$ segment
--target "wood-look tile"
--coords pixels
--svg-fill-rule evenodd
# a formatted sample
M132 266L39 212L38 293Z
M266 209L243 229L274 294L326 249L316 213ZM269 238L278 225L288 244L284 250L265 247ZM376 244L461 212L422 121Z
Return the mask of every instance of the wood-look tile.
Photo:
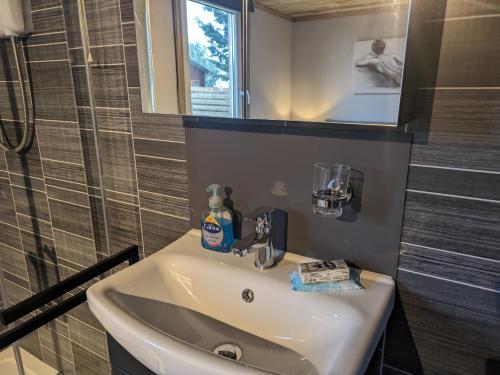
M424 373L433 373L465 375L484 373L489 373L484 369L493 369L499 364L496 360L500 354L500 318L498 314L498 293L496 293L428 277L400 271L398 275L398 286L408 325L419 356ZM398 347L386 348L386 361L390 366L393 361L397 361L397 357L400 352ZM400 366L394 366L403 370L407 369ZM393 336L401 332L393 331Z
M106 202L108 214L107 216L108 222L108 231L110 239L111 250L111 254L118 252L131 245L141 245L141 232L139 212L139 207L132 205L109 200ZM105 243L105 236L102 211L101 198L91 197L94 226L97 230L96 235L97 250L103 254L107 254Z
M32 332L34 333L29 334L22 339L20 341L20 346L31 354L40 359L41 360L43 360L43 358L39 340L37 332Z
M418 121L410 121L408 131L451 134L460 135L499 137L500 127L496 119L500 114L500 89L469 89L465 90L455 89L427 89L418 91L415 111Z
M61 4L61 0L30 0L31 2L31 10L39 10L52 7L60 6Z
M34 34L42 34L56 32L65 30L63 11L62 7L54 7L50 8L46 8L32 13L33 31Z
M73 190L77 190L74 185L82 184L86 184L86 180L84 166L80 165L70 164L53 160L43 160L44 171L44 175L47 182L55 186L68 187L62 184L65 182L73 183Z
M476 286L500 291L500 286L498 278L500 274L500 262L496 261L490 261L486 259L467 256L453 252L444 252L439 250L403 243L401 246L401 251L399 261L399 267L401 268L423 273L465 283L470 283Z
M0 116L2 116L3 122L24 121L24 111L22 103L21 92L20 86L18 82L0 82ZM16 126L16 124L12 124L11 126ZM15 139L13 137L13 142Z
M43 174L39 151L37 138L35 136L32 141L28 149L23 154L19 154L11 152L8 152L6 155L7 165L10 172L32 177L43 178ZM8 129L8 126L3 127Z
M121 45L112 45L114 46L94 47L90 47L93 63L92 61L92 65L101 65L110 64L125 63L123 48ZM85 65L83 51L82 47L77 49L72 49L70 52L71 61L72 65Z
M111 374L110 364L107 360L89 351L83 347L72 341L72 348L74 356L76 373L78 374L95 375L106 375Z
M29 289L28 291L27 289L20 286L9 281L6 281L5 284L6 293L8 298L11 303L12 304L16 304L32 296L32 294Z
M73 356L71 348L71 344L69 338L57 333L57 332L49 329L45 327L41 327L38 331L41 345L46 348L57 354L61 357L71 362L73 361Z
M2 38L0 41L0 81L17 81L17 70L15 62L14 55L10 42L9 38Z
M57 255L58 259L65 259L83 266L90 266L96 263L97 261L95 244L93 240L80 237L55 229L54 233Z
M26 255L26 263L32 292L36 293L41 291L59 282L60 280L59 273L58 269L56 265L52 263L44 261L36 257Z
M0 150L0 170L3 171L7 171L7 163L5 155L5 152L2 150Z
M136 46L125 46L126 63L128 83L128 87L140 87L140 81L139 66Z
M488 199L500 201L500 174L483 173L420 167L415 167L409 168L408 185L409 189L456 195L461 195L469 197Z
M44 347L41 347L43 357L43 361L53 368L59 371L65 375L76 375L73 363L62 357L50 350Z
M123 37L123 41L124 45L127 45L136 44L136 34L135 23L128 23L126 24L122 24Z
M186 147L185 143L172 142L141 139L136 138L134 141L136 153L142 155L174 159L185 160L187 159L186 152Z
M0 179L0 221L4 221L2 222L13 225L17 225L16 216L16 212L13 198L10 185L9 180L4 179Z
M60 200L71 203L87 207L90 207L88 196L88 192L83 192L57 187L58 186L47 185L47 194L48 198Z
M101 130L124 132L131 132L131 128L130 113L128 109L124 109L96 108L96 111L98 127ZM78 107L78 115L81 129L92 129L93 127L91 113L89 107Z
M118 0L87 0L85 4L89 34L90 46L102 45L117 44L122 43L120 14L119 4Z
M119 192L136 195L137 191L135 175L135 170L132 138L130 134L101 132L100 131L99 136L101 144L101 154L103 165L103 170L104 182L107 189ZM87 173L90 175L88 179L90 185L100 187L97 166L97 160L95 156L95 146L93 133L89 131L82 131L82 136L84 148L86 152Z
M129 22L134 21L134 11L133 0L120 0L121 17L121 21L124 22Z
M94 78L94 84L96 100L96 105L99 107L125 108L129 108L129 103L128 92L126 82L126 73L125 66L118 65L113 65L111 66L96 66L92 67L92 71Z
M163 140L168 140L185 142L185 134L182 121L182 117L177 115L169 115L146 113L142 113L142 106L140 89L129 89L130 100L130 104L132 119L132 124L135 137Z
M39 258L39 259L48 261L52 263L57 263L57 260L54 242L52 239L35 234L34 233L22 230L21 233L21 237L24 250L26 254Z
M67 122L38 121L37 130L40 153L42 158L77 164L83 164L80 135L77 123Z
M0 243L2 243L9 246L22 251L22 244L17 226L9 225L1 221L0 222L0 233L2 234L0 237Z
M46 61L53 60L68 59L69 57L67 43L58 43L60 44L38 45L31 45L25 48L25 55L27 61Z
M476 0L472 1L468 0L450 0L447 7L446 12L446 18L457 17L466 17L475 16L500 14L500 3L496 0Z
M144 238L144 251L146 256L150 255L166 246L179 238L189 230L189 221L145 210L141 210L143 236Z
M457 87L469 86L474 87L500 87L500 73L495 63L500 57L500 40L491 36L500 34L500 23L496 17L490 18L472 18L456 21L444 22L442 44L436 86L452 87Z
M86 302L69 311L68 315L77 319L105 333L105 330L90 310L87 302Z
M69 1L63 1L63 6L65 17L65 21L68 44L69 48L81 47L82 45L80 30L80 27L78 11L78 3L74 0Z
M500 204L456 198L408 192L406 198L402 238L403 242L487 258L496 260L500 260L500 255L498 251L500 238Z
M32 218L32 217L17 213L17 219L19 224L19 228L23 230L32 232L33 233L39 234L45 237L50 238L52 237L52 226L50 222L41 220L37 218Z
M500 165L497 160L500 160L500 151L498 147L498 139L490 136L486 136L455 134L445 134L437 133L430 136L426 133L414 133L414 143L412 147L411 158L411 163L416 164L447 167L470 169L474 170L476 169L489 171L500 172Z
M37 35L39 34L32 34L24 38L23 42L26 47L33 46L41 44L47 44L65 42L67 41L66 36L66 32L62 31L60 32L53 33Z
M67 322L68 319L66 315L62 315L43 326L58 333L66 337L69 337L69 330Z
M9 176L11 184L27 189L31 189L43 192L45 191L45 184L43 179L31 176L22 175L13 173L10 173Z
M140 197L141 208L147 209L188 219L189 217L189 202L187 199L183 199L170 196L160 195L162 194L156 194L144 191L141 191L139 195Z
M25 257L23 251L12 248L0 243L0 255L2 260L1 264L6 272L11 274L24 281L24 286L29 288L28 275L26 267ZM17 284L21 284L18 281Z
M46 193L20 187L16 186L12 186L12 190L15 204L17 212L33 218L39 218L45 221L50 221L50 217L48 209Z
M187 166L185 162L166 159L160 159L136 155L138 181L140 190L183 198L188 198L187 179Z
M51 212L53 227L60 230L82 236L89 239L93 239L93 228L90 209L85 207L74 205L70 203L49 199L49 204Z
M104 358L108 359L109 357L106 337L105 333L90 326L76 319L69 317L68 319L70 332L72 341L78 344L82 347L87 349L99 355Z
M32 87L34 98L36 117L38 119L69 121L77 121L76 110L74 103L74 95L70 65L69 61L54 61L56 62L32 63L29 67L32 78Z

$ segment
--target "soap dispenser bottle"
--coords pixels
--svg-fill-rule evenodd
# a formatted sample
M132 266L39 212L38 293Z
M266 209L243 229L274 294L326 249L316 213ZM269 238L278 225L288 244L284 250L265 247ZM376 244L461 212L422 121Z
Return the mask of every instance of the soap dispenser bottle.
M207 187L206 191L212 194L209 199L209 208L203 214L201 220L201 230L202 234L201 241L202 246L207 249L224 253L228 253L232 251L232 246L234 242L233 227L233 220L231 211L223 207L223 202L218 193L221 186L217 184L212 184Z

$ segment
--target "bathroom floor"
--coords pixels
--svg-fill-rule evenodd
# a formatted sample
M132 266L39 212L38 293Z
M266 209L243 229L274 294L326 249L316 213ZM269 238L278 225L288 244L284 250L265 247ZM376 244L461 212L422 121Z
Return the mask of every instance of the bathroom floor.
M46 364L36 357L25 351L21 348L21 353L24 367L26 375L55 375L59 374L59 372ZM18 372L13 350L11 346L0 353L0 374L5 375L18 375Z

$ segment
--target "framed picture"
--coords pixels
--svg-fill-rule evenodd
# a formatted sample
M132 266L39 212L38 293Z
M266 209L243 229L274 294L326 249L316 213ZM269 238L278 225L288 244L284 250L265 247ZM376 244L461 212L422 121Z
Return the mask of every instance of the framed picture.
M354 45L353 72L353 90L355 94L399 94L401 90L401 84L404 62L405 38L393 38L391 39L378 39L362 41L356 41Z

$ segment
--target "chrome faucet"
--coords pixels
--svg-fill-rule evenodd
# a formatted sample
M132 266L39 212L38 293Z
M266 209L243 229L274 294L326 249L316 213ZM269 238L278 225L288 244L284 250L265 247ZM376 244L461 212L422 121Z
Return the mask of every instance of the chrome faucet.
M233 253L242 257L243 257L255 252L255 260L254 265L259 269L267 269L273 267L275 263L275 251L273 245L273 240L272 221L273 211L272 209L256 215L254 219L256 224L255 232L237 242L233 246Z

